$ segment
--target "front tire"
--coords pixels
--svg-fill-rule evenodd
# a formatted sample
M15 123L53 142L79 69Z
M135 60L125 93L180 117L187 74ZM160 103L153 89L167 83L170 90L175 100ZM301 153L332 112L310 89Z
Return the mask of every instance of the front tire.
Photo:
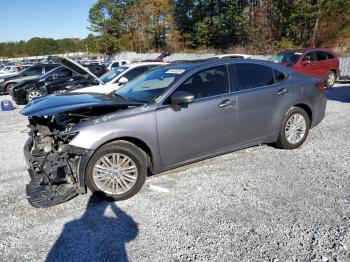
M42 91L38 90L29 90L27 93L26 98L28 102L32 100L34 98L43 96L45 94Z
M147 161L145 153L139 148L133 144L126 141L115 141L105 145L96 151L89 161L86 172L86 186L93 192L100 193L117 201L130 198L139 192L145 182L147 175Z
M276 143L277 146L284 149L294 149L300 147L305 141L308 135L310 127L310 119L307 113L302 108L296 107L291 107L287 112L282 122L278 141Z

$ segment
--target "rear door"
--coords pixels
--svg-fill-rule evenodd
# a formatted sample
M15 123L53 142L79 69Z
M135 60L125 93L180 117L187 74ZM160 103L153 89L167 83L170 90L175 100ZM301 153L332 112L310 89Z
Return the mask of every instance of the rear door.
M317 61L318 77L325 77L328 75L329 69L329 63L327 55L324 51L317 51L316 53L317 57Z
M269 138L275 135L280 125L281 110L284 106L293 95L293 89L285 84L287 76L281 72L264 65L249 63L243 63L230 66L234 76L233 83L235 86L238 105L238 132L237 143L242 145L248 143Z
M179 91L186 91L194 95L194 101L181 107L181 110L174 110L170 105L170 99L163 105L157 109L156 114L158 137L162 162L164 166L168 166L215 152L234 145L236 133L236 113L234 103L228 99L229 95L229 89L227 65L221 65L208 68L200 71L187 78L174 92Z

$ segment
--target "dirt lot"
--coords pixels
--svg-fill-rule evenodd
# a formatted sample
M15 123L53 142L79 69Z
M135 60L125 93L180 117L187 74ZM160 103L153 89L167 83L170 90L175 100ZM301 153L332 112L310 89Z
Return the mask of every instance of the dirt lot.
M18 114L18 110L11 112L0 112L0 139L1 143L0 188L0 252L2 261L131 261L185 261L189 260L212 261L350 261L350 85L339 85L327 92L328 102L326 117L320 125L311 131L303 148L291 151L280 150L266 145L251 148L198 163L148 179L144 188L138 195L127 201L114 203L100 200L90 194L78 197L66 203L47 209L34 209L27 203L24 188L29 179L22 153L22 147L26 139L26 119ZM149 189L149 184L166 188L170 192L157 192ZM3 95L0 100L9 98Z

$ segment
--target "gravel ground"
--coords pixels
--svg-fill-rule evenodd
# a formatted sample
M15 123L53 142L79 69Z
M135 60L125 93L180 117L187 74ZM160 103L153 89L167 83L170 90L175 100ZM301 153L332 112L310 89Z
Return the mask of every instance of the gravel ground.
M328 103L326 117L320 125L311 131L306 142L300 149L289 151L276 149L266 145L255 147L207 160L148 179L142 191L131 199L121 202L106 202L89 194L77 197L66 203L47 209L36 209L28 205L24 190L25 184L29 181L22 153L22 147L26 139L26 119L18 114L18 110L10 112L0 112L0 138L2 149L0 153L0 252L2 261L191 261L350 261L350 137L349 133L350 117L350 85L339 85L326 93L330 99ZM167 188L169 192L150 191L149 184ZM9 98L3 95L0 100Z

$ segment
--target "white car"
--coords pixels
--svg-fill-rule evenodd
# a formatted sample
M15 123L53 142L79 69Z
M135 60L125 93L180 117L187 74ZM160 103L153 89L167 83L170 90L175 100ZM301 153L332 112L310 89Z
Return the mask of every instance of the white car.
M142 74L147 71L151 69L160 66L165 65L168 63L160 62L139 62L141 63L128 64L115 68L103 75L99 78L105 85L97 85L83 88L72 91L72 92L77 93L99 93L108 94L115 91L124 84Z
M8 76L16 74L18 71L16 67L17 66L11 65L13 66L6 66L0 70L0 77L4 76Z
M116 61L112 61L107 64L107 69L110 70L111 70L118 67L128 64L129 64L131 63L127 60L118 60Z
M248 59L252 57L250 55L242 54L222 54L220 55L215 55L213 58L221 59L226 58L239 58Z

